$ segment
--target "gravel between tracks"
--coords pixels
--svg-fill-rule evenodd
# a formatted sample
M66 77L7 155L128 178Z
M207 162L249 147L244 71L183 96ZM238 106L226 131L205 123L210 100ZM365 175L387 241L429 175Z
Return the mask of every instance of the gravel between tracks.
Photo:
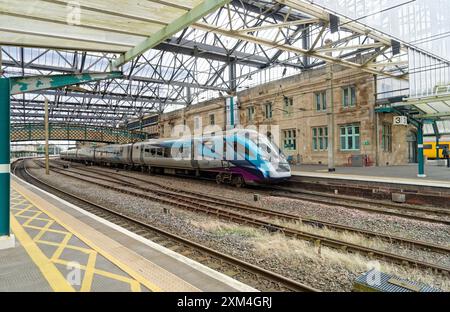
M271 234L264 231L238 226L231 223L219 221L215 218L178 210L156 203L107 190L52 173L51 178L45 176L42 169L32 169L33 173L56 186L64 186L68 191L109 207L127 211L150 223L218 250L222 251L325 291L350 291L355 277L368 270L368 259L357 255L345 254L326 248L319 249L303 241L289 239L277 234ZM286 200L263 195L261 203L268 208L298 213L308 211L310 217L312 212L321 212L323 217L316 217L325 220L324 215L341 215L348 210L342 207L342 213L335 207L331 208L318 204L312 204L295 200ZM383 270L392 272L404 277L411 276L441 288L450 289L450 279L431 273L382 264ZM171 177L152 176L150 180L193 191L208 193L217 192L217 186L205 181L188 180ZM386 229L396 228L400 232L402 222L414 223L423 236L429 232L445 241L445 236L450 237L448 229L440 229L440 225L428 224L406 220L395 220L396 218L382 216L385 227L384 233L388 233ZM221 195L251 203L254 191L220 188ZM354 222L360 219L362 224L371 225L363 219L374 216L358 212L346 221L353 221L349 225L356 226ZM410 225L403 224L404 231L412 232ZM170 208L171 214L164 214L162 208ZM126 174L143 178L140 174L131 172ZM374 224L378 225L382 221L378 220ZM339 221L334 218L329 221Z
M413 239L439 244L450 247L450 226L442 224L435 224L392 216L355 210L337 206L331 206L294 199L276 197L268 195L268 192L254 189L238 189L228 186L218 186L214 183L210 181L187 179L157 175L149 176L143 175L139 173L120 170L119 173L159 183L184 190L203 193L207 195L216 194L220 194L219 198L224 197L232 200L259 206L269 209L291 213L307 218L312 218L330 222L334 222L353 227ZM255 204L253 200L253 194L259 194L261 201ZM99 169L114 173L115 170L104 168Z

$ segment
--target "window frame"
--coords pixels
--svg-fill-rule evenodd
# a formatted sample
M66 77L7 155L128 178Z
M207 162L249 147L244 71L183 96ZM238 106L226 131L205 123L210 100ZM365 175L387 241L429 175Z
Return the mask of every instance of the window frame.
M250 122L254 121L255 109L256 108L252 105L253 106L248 106L246 110L247 112L247 121Z
M327 96L326 91L319 91L314 93L314 100L315 110L318 112L326 112L328 108L327 105ZM318 101L320 98L320 104Z
M382 124L382 146L383 152L388 153L392 153L393 139L392 124L386 122ZM386 129L388 129L387 133L386 134Z
M194 116L194 130L199 130L200 128L201 120L201 116Z
M297 149L297 129L293 128L289 129L285 129L281 131L283 131L283 149L289 151L296 151ZM288 146L290 147L285 147ZM293 148L292 146L293 144Z
M265 119L270 120L273 118L273 103L271 102L267 102L264 104L265 118ZM270 107L270 111L268 111L268 107ZM270 112L270 114L267 113Z
M284 96L283 101L283 108L284 116L287 117L291 117L293 114L294 108L293 110L294 104L294 99L295 98L291 97Z
M351 124L341 125L339 128L340 146L340 150L346 152L356 151L360 151L361 149L361 125L358 123L353 123ZM352 140L352 145L350 149L349 147L349 138L353 139ZM345 129L345 133L343 135L342 130ZM343 146L342 142L345 142L345 147ZM349 130L349 129L351 129L351 134ZM355 130L358 129L358 131ZM342 140L345 139L344 141ZM358 146L357 148L355 147Z
M312 127L312 132L311 130L312 138L312 150L315 152L323 152L328 151L329 138L329 134L328 127L326 126L320 126L318 127Z
M357 97L356 92L357 94L356 86L354 85L350 85L348 86L342 87L342 104L343 108L347 109L349 108L353 108L357 106ZM345 94L347 91L347 95Z
M210 126L214 126L215 124L215 115L214 113L210 113L209 116L209 124Z

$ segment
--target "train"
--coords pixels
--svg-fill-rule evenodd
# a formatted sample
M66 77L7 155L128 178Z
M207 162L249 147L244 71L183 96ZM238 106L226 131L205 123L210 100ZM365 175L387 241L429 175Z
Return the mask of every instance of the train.
M427 158L428 159L437 159L436 138L434 137L425 137L424 140L424 154ZM444 146L446 146L450 149L450 136L443 136L442 138L441 136L439 143L440 147L439 154L440 159L443 159L443 154L442 154Z
M107 166L120 166L126 169L139 169L145 172L179 175L188 175L215 179L218 184L230 184L239 187L246 185L271 184L287 180L291 177L291 169L286 157L277 145L262 134L253 130L235 129L220 135L213 134L174 139L157 139L121 145L112 145L74 149L61 152L60 156L62 160Z

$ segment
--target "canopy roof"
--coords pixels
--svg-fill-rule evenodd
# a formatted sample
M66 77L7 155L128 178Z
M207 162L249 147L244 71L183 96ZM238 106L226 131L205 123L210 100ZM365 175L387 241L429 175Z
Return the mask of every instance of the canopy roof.
M378 75L389 85L387 78L407 83L411 70L408 60L408 47L402 43L394 49L392 38L364 25L359 21L340 16L337 21L330 11L304 0L114 0L108 1L96 0L0 0L0 41L2 56L3 77L80 73L103 73L111 70L111 64L121 67L124 77L76 86L13 96L12 101L12 122L25 123L42 121L44 98L50 99L51 119L57 122L75 122L115 126L152 113L160 113L236 92L240 90L333 63Z
M122 53L127 52L141 44L150 37L159 36L160 42L172 34L166 32L164 37L157 34L170 26L176 32L184 28L202 16L207 14L223 5L226 1L196 0L147 0L143 1L137 0L80 0L76 1L66 0L0 0L0 36L2 44L51 48ZM192 14L193 10L201 11L201 15Z

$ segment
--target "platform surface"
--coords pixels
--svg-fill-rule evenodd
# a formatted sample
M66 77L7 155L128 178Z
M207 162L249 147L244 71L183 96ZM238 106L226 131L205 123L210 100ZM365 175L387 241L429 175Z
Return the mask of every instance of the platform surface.
M334 173L329 173L327 167L322 165L308 165L292 166L292 174L295 176L302 176L324 178L344 179L375 182L382 182L403 184L450 188L450 168L435 166L426 166L426 178L417 178L417 165L411 165L383 167L338 167Z
M254 289L233 279L173 252L146 239L101 219L13 177L11 199L11 228L16 237L16 248L0 251L0 291L63 291L67 292L78 291L91 292L120 291L186 291L190 292L207 291L255 291Z

